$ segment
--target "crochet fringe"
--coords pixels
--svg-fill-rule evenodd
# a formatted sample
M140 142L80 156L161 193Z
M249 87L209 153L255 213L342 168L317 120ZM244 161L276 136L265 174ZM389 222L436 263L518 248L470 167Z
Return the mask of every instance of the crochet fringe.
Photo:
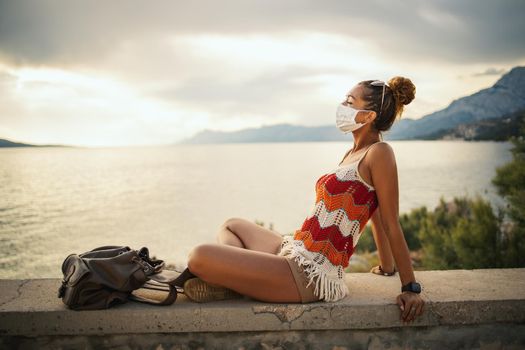
M307 287L315 281L315 287L314 294L325 301L332 302L337 301L345 297L349 292L347 285L343 279L336 276L331 276L325 271L323 271L322 266L311 259L306 258L299 250L294 248L298 248L297 246L294 247L294 240L292 236L284 236L279 255L286 255L291 257L302 266L309 278L309 282ZM298 240L297 242L302 245L299 248L304 251L310 253L304 246L302 241ZM342 269L343 268L342 267L333 267Z

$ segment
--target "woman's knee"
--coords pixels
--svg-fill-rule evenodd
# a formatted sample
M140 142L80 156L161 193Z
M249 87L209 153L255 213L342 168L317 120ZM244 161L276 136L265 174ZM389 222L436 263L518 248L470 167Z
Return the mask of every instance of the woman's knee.
M200 244L192 248L189 253L187 265L191 272L193 273L202 275L202 271L204 270L207 263L210 259L208 258L213 255L212 249L215 249L213 244L206 243L204 244Z
M224 221L224 222L222 225L222 227L230 229L232 231L234 231L236 224L237 224L243 220L245 220L244 219L236 217L231 217Z
M220 240L220 236L223 234L224 230L229 230L230 232L234 232L236 224L242 219L235 217L231 217L224 221L220 228L220 229L216 235L216 238L219 242Z

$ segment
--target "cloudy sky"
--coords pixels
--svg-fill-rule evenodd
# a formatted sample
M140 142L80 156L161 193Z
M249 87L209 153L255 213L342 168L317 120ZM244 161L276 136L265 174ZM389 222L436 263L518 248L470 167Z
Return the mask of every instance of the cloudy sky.
M348 90L360 80L369 79L387 80L396 75L409 77L417 87L416 99L406 107L403 117L416 119L448 105L453 100L490 86L514 66L525 64L524 25L525 1L328 1L269 0L261 1L53 1L0 0L0 137L22 142L67 144L89 146L118 146L174 143L204 129L231 130L283 123L312 126L335 124L335 108Z

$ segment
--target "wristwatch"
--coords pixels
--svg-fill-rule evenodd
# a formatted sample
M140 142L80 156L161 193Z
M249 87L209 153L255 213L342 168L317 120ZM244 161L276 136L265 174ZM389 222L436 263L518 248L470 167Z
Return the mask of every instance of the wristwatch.
M419 294L420 292L421 294L421 287L419 283L415 282L411 282L407 284L403 286L402 285L401 291L403 292L408 291Z

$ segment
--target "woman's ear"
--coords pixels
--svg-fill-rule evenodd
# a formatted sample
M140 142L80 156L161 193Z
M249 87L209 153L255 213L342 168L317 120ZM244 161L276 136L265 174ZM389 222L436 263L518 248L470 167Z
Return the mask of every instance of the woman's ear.
M377 116L377 113L374 111L369 111L366 117L366 121L369 122L373 122Z

